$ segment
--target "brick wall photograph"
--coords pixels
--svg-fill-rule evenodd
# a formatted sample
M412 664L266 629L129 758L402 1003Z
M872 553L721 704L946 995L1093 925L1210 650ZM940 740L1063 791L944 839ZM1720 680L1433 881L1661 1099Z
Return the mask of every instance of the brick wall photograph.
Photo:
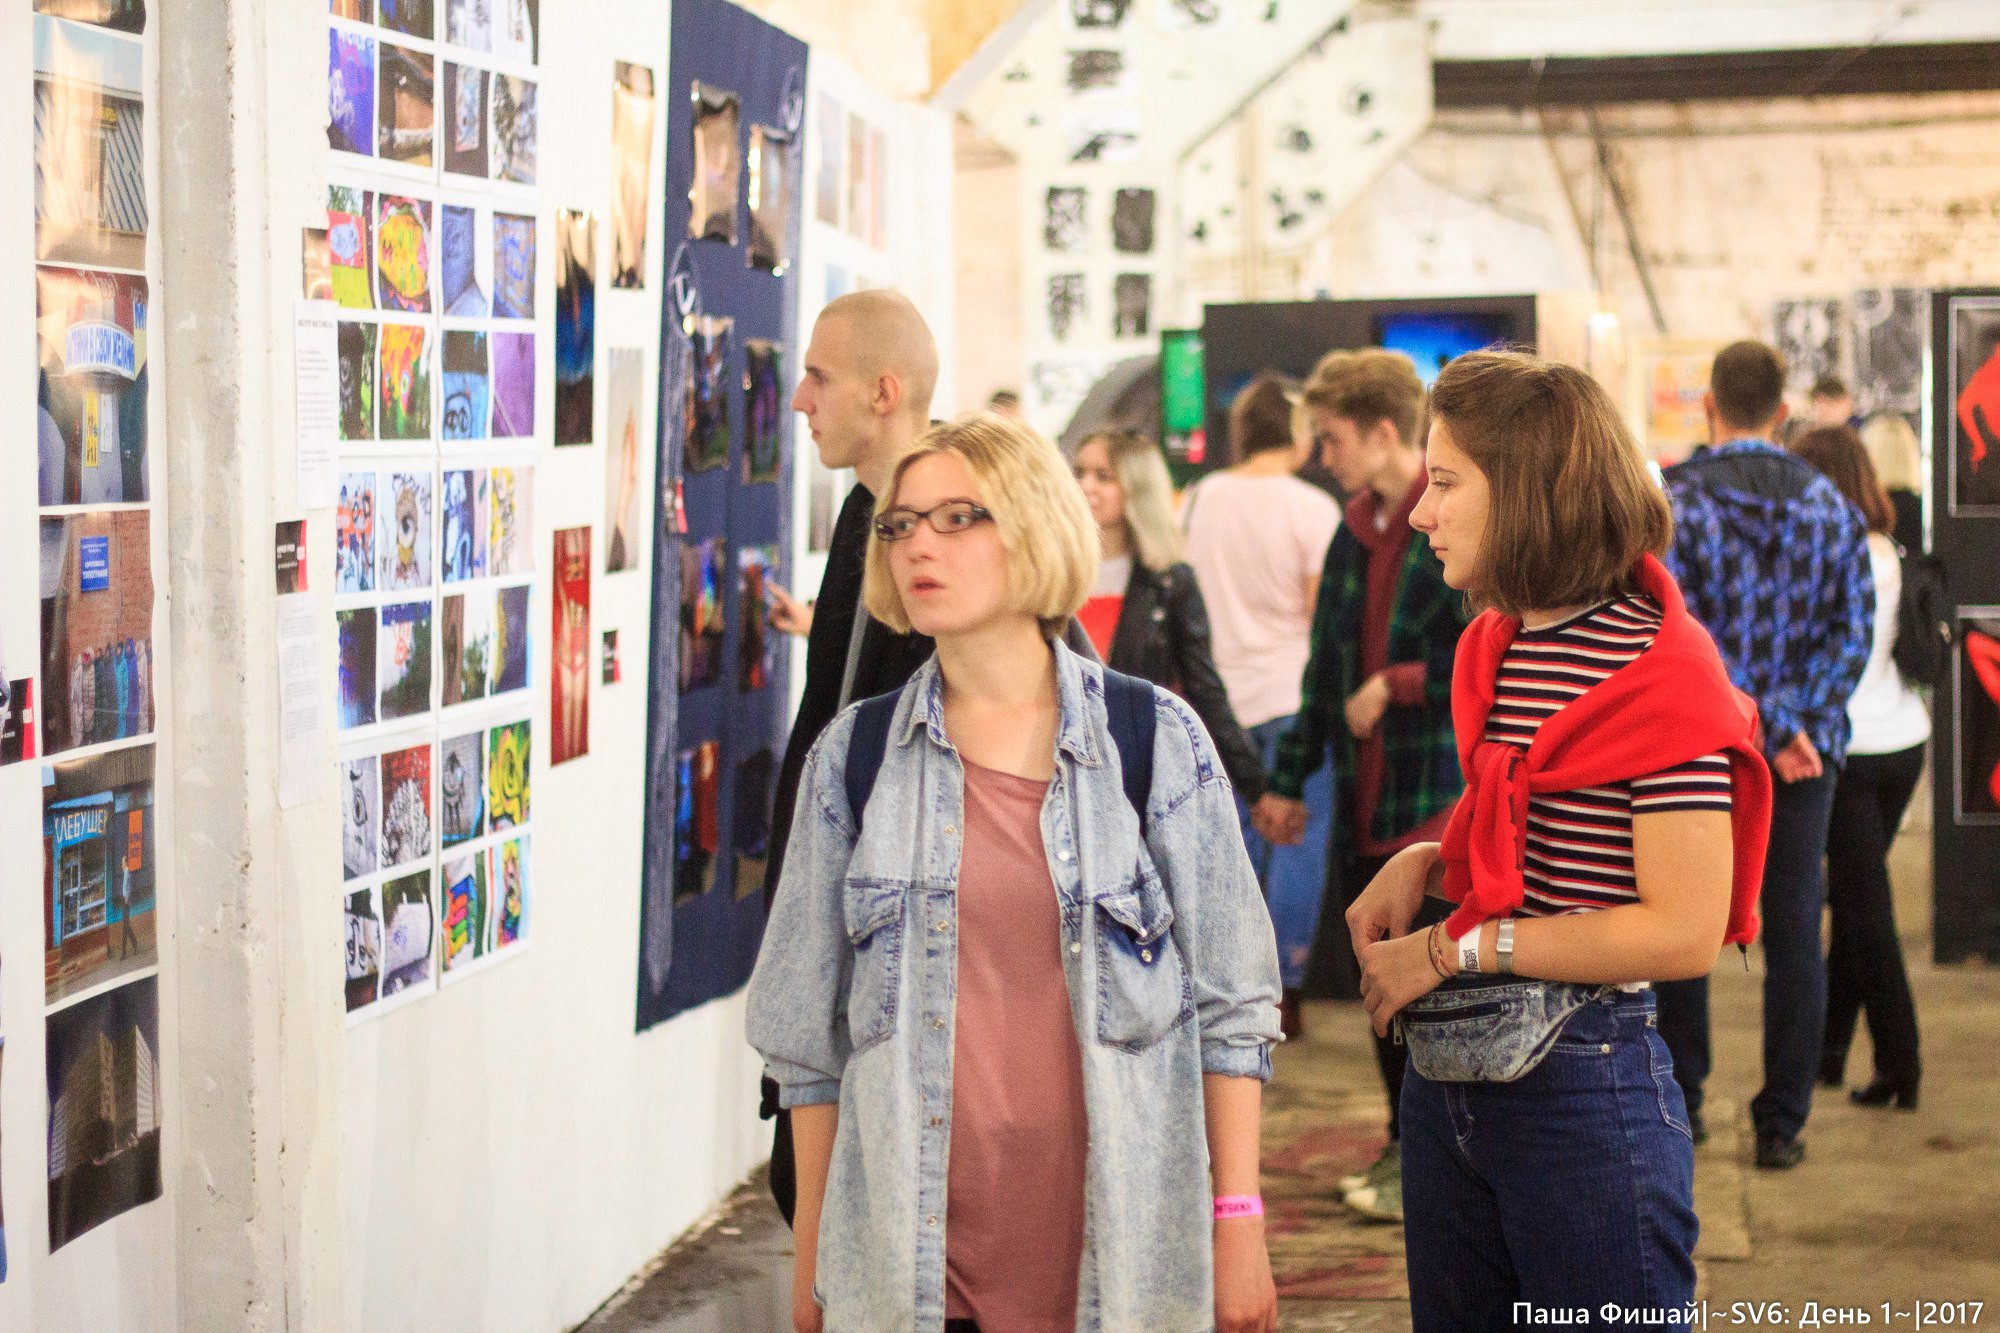
M43 712L44 752L52 754L80 746L145 734L153 730L153 596L149 512L134 510L42 517L40 527Z

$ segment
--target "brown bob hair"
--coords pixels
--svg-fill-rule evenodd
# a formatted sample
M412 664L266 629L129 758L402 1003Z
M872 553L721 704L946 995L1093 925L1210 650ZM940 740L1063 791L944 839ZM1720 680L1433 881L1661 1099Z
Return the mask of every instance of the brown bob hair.
M1812 465L1829 479L1844 496L1860 510L1870 532L1890 534L1895 526L1895 511L1860 435L1849 426L1821 426L1803 432L1789 444L1789 451Z
M1292 428L1293 406L1282 377L1267 370L1257 375L1234 397L1229 410L1229 439L1233 461L1241 462L1256 454L1274 449L1290 449L1295 444Z
M1530 610L1589 605L1635 590L1635 568L1643 554L1664 554L1673 539L1671 509L1613 401L1596 381L1580 370L1520 353L1488 351L1463 354L1444 367L1430 393L1431 421L1447 428L1452 443L1478 466L1490 486L1490 506L1471 601L1515 618Z
M1410 356L1385 349L1335 350L1325 355L1315 367L1302 392L1302 401L1309 411L1330 413L1348 419L1364 430L1384 421L1391 423L1406 448L1422 448L1418 432L1424 408L1424 390Z

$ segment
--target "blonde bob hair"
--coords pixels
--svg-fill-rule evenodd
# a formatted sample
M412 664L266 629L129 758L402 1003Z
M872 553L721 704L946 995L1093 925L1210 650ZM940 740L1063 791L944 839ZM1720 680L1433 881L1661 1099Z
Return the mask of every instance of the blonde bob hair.
M1124 522L1129 542L1140 564L1156 573L1164 573L1184 558L1185 548L1182 533L1173 509L1173 485L1159 447L1146 437L1130 431L1103 431L1086 438L1078 450L1096 441L1103 444L1124 501Z
M1888 489L1921 493L1923 488L1920 444L1916 433L1906 419L1893 413L1880 413L1868 419L1861 428L1860 437L1882 486Z
M972 475L979 503L991 513L1006 556L1014 609L1035 616L1046 638L1060 635L1087 599L1101 558L1097 533L1081 491L1055 444L1022 423L990 413L980 413L932 427L897 465L885 493L876 501L876 519L895 506L904 474L920 460L938 454L954 454ZM888 545L871 535L864 565L863 600L869 615L899 634L913 629L891 572Z

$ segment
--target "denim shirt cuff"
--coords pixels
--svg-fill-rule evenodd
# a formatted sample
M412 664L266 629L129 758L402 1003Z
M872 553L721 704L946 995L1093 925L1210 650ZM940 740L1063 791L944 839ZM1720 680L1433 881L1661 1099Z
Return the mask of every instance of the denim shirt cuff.
M801 1105L819 1105L839 1102L841 1082L837 1079L794 1083L780 1085L779 1104L782 1109L789 1110Z
M1204 1047L1202 1057L1204 1074L1254 1078L1266 1083L1273 1077L1273 1070L1269 1043L1260 1040L1253 1045L1210 1044Z

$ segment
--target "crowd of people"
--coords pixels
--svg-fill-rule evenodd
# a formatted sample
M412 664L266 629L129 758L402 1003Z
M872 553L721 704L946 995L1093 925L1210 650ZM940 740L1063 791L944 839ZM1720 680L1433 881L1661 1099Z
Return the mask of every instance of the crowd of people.
M1447 364L1427 392L1408 357L1377 349L1329 351L1302 385L1258 375L1231 404L1227 463L1176 497L1159 447L1121 429L1088 435L1068 457L1006 410L931 422L937 352L913 305L876 290L831 302L816 323L794 401L826 466L856 470L815 601L773 590L773 626L808 638L804 699L779 777L763 948L749 989L749 1038L765 1059L774 1194L796 1234L795 1328L1275 1330L1277 1314L1258 1186L1261 1096L1277 1042L1303 1033L1300 1000L1317 946L1362 1002L1387 1099L1388 1150L1342 1191L1357 1213L1403 1224L1417 1330L1509 1328L1516 1306L1683 1312L1695 1297L1693 1164L1710 1064L1706 978L1726 945L1764 947L1764 1087L1751 1106L1758 1168L1799 1164L1815 1083L1840 1084L1856 1023L1867 1016L1876 1067L1857 1104L1916 1107L1917 1026L1894 923L1886 853L1916 784L1930 721L1895 652L1910 440L1879 422L1858 431L1841 385L1817 385L1809 430L1787 425L1782 358L1750 341L1717 356L1706 401L1712 443L1657 479L1608 394L1585 373L1514 351L1471 352ZM1342 502L1295 474L1316 453ZM1319 929L1329 898L1345 931Z

